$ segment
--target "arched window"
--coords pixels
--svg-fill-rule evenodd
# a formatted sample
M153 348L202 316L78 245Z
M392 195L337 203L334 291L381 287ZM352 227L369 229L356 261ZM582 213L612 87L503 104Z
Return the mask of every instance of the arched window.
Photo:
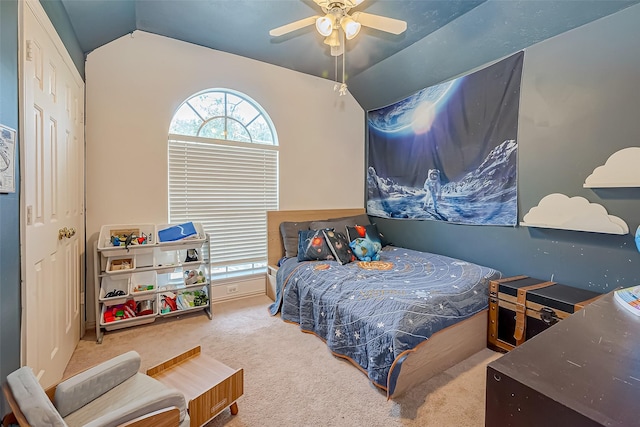
M204 228L211 236L211 263L213 278L257 273L265 270L267 257L266 210L278 210L278 144L275 129L268 115L254 100L243 94L226 89L211 89L192 96L179 107L171 122L168 145L169 171L169 219L171 223L190 221L202 222Z

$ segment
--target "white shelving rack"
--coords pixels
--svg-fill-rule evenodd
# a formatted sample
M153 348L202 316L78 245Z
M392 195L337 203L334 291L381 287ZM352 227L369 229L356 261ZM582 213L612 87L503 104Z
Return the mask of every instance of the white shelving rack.
M196 238L166 242L157 242L156 225L111 225L103 226L98 241L94 245L94 276L96 327L96 338L98 343L102 342L104 332L151 323L159 318L182 315L196 311L205 311L211 320L212 316L211 305L210 236L202 231L201 225L194 223L198 232ZM108 231L116 229L135 229L142 230L148 241L143 244L133 244L126 247L109 245ZM189 305L170 311L162 310L163 295L176 295L191 296L198 305ZM125 317L109 320L104 313L126 312ZM186 280L187 272L194 272L200 277L195 280ZM202 302L204 294L206 298L206 303Z

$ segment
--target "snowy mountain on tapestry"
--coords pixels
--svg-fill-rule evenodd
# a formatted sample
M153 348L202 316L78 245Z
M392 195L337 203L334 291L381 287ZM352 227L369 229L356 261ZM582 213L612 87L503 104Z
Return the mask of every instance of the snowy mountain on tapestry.
M367 213L373 216L406 219L426 219L446 221L454 223L515 226L517 221L517 131L521 76L524 52L520 52L482 70L423 90L390 106L368 112L369 153L367 179Z

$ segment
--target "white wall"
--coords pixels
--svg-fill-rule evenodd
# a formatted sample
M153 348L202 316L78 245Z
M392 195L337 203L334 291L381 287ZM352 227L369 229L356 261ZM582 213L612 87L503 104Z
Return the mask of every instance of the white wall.
M257 61L144 32L137 31L95 50L88 55L86 65L86 134L87 248L92 248L102 224L166 223L168 215L167 152L167 135L172 116L181 103L195 93L210 88L229 88L246 94L262 106L275 124L280 146L280 209L351 208L364 206L364 111L350 94L340 97L333 89L333 82ZM87 321L93 321L93 258L91 253L88 260L87 295Z

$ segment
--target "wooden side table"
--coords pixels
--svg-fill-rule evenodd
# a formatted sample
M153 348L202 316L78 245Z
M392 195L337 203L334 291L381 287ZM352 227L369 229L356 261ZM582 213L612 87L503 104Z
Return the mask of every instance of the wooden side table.
M182 392L187 400L191 427L199 427L212 419L228 407L235 416L238 411L237 400L243 393L243 369L233 369L214 359L201 354L200 345L190 350L147 370L146 374L169 386Z

